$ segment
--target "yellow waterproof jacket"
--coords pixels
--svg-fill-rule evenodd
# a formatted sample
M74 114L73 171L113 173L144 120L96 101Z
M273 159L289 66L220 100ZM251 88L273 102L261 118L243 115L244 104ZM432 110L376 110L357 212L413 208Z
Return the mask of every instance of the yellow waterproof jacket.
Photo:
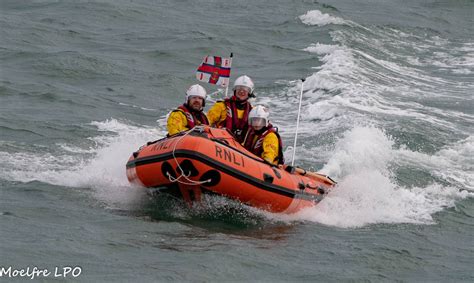
M167 122L168 135L173 135L183 131L186 131L192 128L196 125L200 125L202 124L209 125L209 122L206 116L202 111L198 112L192 112L188 109L186 105L182 105L175 110L170 113Z
M210 125L216 127L224 127L231 131L237 141L241 143L244 139L244 137L248 130L248 115L252 108L251 104L247 102L241 106L245 109L239 109L235 96L230 98L227 98L223 101L219 101L214 104L208 112L208 115L210 119Z
M274 133L270 133L264 137L263 142L263 151L261 155L261 159L262 158L268 162L274 164L278 164L279 146L279 141L277 135Z
M187 119L183 111L174 111L170 113L170 114L167 121L167 125L168 135L172 135L176 134L180 132L190 130L187 127L188 124Z
M284 158L282 148L282 142L280 137L276 129L270 123L269 126L262 134L258 134L252 129L250 129L246 136L243 144L246 149L270 163L275 164L284 164Z
M207 117L209 120L209 125L215 127L219 124L224 122L227 117L227 108L225 105L224 101L217 101L207 112ZM243 109L237 109L237 118L242 119L244 116L245 110Z
M210 125L215 127L226 120L227 116L227 109L225 104L224 101L217 101L208 111L207 116L209 120ZM237 109L237 115L239 119L242 119L244 114L245 110L243 110Z

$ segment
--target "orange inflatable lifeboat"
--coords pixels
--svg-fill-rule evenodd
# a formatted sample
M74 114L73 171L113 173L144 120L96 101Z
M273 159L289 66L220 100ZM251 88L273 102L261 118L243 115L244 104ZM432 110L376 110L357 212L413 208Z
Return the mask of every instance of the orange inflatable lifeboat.
M206 126L198 126L189 131L148 143L132 154L126 166L128 180L133 183L137 183L147 187L162 188L157 191L168 192L183 198L186 202L200 201L203 193L215 194L234 199L251 206L277 213L293 213L303 208L313 206L321 201L324 197L335 184L333 180L324 175L312 172L307 173L302 169L289 166L277 166L269 164L262 159L252 154L239 144L227 130L214 128Z

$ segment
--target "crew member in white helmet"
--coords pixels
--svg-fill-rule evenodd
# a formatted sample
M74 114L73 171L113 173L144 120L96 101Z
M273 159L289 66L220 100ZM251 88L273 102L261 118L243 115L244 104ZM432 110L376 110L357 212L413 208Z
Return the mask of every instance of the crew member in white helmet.
M243 144L246 149L265 160L269 163L277 165L278 164L284 164L283 148L282 141L277 129L269 123L269 111L265 106L258 105L253 108L249 114L248 121L250 127L245 137Z
M231 98L227 98L223 101L217 101L209 110L207 114L211 126L222 128L225 127L233 133L238 142L242 143L248 128L248 116L252 108L251 104L248 101L249 98L254 97L254 83L248 76L244 75L236 79L233 86L233 95Z
M209 125L209 122L204 112L203 111L207 94L206 90L199 84L191 85L186 92L186 99L184 104L179 106L177 109L172 111L169 116L167 122L168 135L170 136L178 133L184 131L191 129L195 126L203 124L205 125Z

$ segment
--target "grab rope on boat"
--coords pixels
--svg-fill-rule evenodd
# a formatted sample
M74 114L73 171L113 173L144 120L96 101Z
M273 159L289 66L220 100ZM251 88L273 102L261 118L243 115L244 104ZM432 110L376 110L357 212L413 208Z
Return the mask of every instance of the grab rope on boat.
M195 181L191 179L189 179L189 177L191 173L189 170L187 175L180 165L175 155L175 151L178 143L187 135L193 131L203 131L204 127L200 126L196 126L192 129L188 130L185 134L180 137L174 145L172 152L173 157L177 165L177 166L181 172L181 175L176 178L174 178L169 172L165 172L170 182L174 183L175 182L186 185L199 185L212 182L211 181L211 179L209 179L201 181ZM181 180L183 177L186 181Z

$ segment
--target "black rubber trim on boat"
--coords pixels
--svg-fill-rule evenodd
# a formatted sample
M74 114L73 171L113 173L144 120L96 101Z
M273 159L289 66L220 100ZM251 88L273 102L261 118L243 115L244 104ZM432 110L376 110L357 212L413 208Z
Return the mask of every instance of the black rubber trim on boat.
M206 164L220 171L236 178L244 181L258 188L291 198L296 198L314 201L318 202L322 200L322 196L314 195L306 193L302 190L296 191L280 186L268 183L264 181L244 173L211 158L201 153L188 150L175 150L175 157L192 159ZM173 159L173 154L170 152L168 153L140 158L132 160L127 163L126 167L129 168L156 163Z

